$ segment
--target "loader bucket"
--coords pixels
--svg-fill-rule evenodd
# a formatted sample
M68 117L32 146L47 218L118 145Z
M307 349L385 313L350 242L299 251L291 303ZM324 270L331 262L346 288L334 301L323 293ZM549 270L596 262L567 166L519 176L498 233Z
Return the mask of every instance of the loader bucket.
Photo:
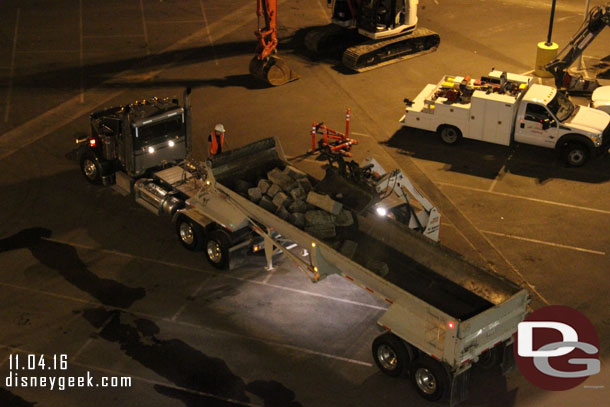
M299 79L300 75L291 70L290 68L282 59L272 56L265 60L259 60L256 56L251 61L249 67L250 74L255 77L268 83L273 86L278 86Z

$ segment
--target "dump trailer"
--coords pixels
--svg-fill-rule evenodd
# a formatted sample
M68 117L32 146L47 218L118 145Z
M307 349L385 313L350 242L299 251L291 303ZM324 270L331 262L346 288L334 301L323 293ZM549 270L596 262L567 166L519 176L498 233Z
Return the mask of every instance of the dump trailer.
M506 372L513 364L512 336L525 315L529 299L528 292L509 281L470 263L458 254L389 218L376 216L373 211L353 212L354 221L343 234L331 239L319 238L271 212L238 191L243 180L254 184L268 173L289 167L277 140L268 138L220 155L207 162L202 180L202 188L186 202L186 208L177 212L187 217L191 215L213 217L216 224L225 225L227 234L249 229L262 238L268 267L273 267L273 255L280 251L289 257L315 283L335 273L382 299L389 307L378 322L385 332L373 341L372 347L374 360L381 371L390 376L409 375L421 397L434 401L448 396L453 405L467 398L468 370L475 362L487 367L500 363ZM219 256L232 256L228 236L218 249ZM344 251L346 240L358 249ZM307 175L314 189L318 181Z

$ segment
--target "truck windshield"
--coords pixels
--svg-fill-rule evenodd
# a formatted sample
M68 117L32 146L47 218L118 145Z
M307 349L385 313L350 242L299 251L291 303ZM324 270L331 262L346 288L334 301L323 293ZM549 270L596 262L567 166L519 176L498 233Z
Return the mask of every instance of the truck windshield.
M565 93L558 91L554 98L551 100L547 106L548 108L559 121L564 121L569 118L574 111L575 107L573 103L569 100Z
M144 147L148 145L161 142L169 136L181 132L183 123L181 116L178 116L164 121L139 127L137 133L134 134L134 146L136 149Z

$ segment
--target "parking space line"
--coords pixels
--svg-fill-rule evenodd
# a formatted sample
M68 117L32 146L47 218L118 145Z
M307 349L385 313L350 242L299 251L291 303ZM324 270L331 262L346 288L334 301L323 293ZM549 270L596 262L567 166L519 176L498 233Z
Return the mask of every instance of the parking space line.
M143 34L144 38L146 47L146 54L150 56L150 49L149 45L147 29L147 25L145 17L143 2L143 0L139 0L141 15L142 16Z
M203 325L182 321L173 321L169 318L133 310L116 307L108 306L99 302L82 299L37 289L0 281L0 286L12 288L20 290L81 303L120 311L137 316L178 325L204 330L262 343L275 347L280 347L300 352L324 357L329 359L338 360L353 364L372 367L372 363L344 357L284 343L257 337L232 332ZM0 343L0 347L8 347Z
M16 15L16 19L14 33L9 74L9 80L5 107L4 122L7 123L9 118L12 93L14 72L15 68L16 48L17 46L18 30L20 15L20 8L17 8Z
M213 40L211 34L208 21L207 16L203 2L203 0L199 0L201 11L205 26L209 42L211 46L214 57L215 65L219 65L218 59L216 53Z
M495 232L483 230L480 230L482 233L509 238L540 244L561 248L566 249L589 253L594 254L602 255L602 256L607 254L605 252L599 251L573 246L556 243L518 236L514 235Z
M575 209L592 212L610 215L610 211L601 209L587 207L569 204L553 201L530 197L494 191L490 191L478 188L442 182L435 182L437 185L479 192L492 194L511 198L520 199L526 200L534 202L552 205L559 206L571 209Z
M83 30L83 7L82 0L79 0L79 53L80 75L80 103L83 104L84 102L84 54L83 45L84 41Z
M203 288L205 284L204 280L197 288L188 298L188 299L177 311L170 319L171 321L175 322L184 311L190 302L196 298L196 297Z
M289 287L261 282L256 280L229 275L225 273L220 273L164 261L117 251L100 248L52 238L46 238L48 241L65 244L82 249L100 252L114 255L163 265L206 274L213 276L218 276L230 279L264 286L305 295L316 297L349 304L379 310L386 310L386 307L378 306L341 298L329 296Z
M161 386L193 394L216 399L234 404L251 407L265 407L263 405L241 401L191 389L179 386L172 383L149 379L139 376L113 369L110 369L84 363L76 362L74 357L70 357L70 364L83 368L97 371L105 373L109 375L124 377L125 376L129 377L133 380L135 380L149 384ZM0 348L5 348L10 352L14 352L29 355L34 354L39 356L44 355L37 352L16 347L10 345L0 344Z

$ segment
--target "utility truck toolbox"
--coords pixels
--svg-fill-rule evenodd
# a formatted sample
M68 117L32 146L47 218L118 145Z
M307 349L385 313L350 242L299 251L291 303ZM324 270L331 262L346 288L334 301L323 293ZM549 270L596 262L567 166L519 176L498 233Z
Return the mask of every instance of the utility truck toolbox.
M508 146L512 141L555 149L570 166L581 166L591 157L607 151L610 144L610 116L593 108L574 105L565 94L552 87L532 83L530 77L492 70L488 75L476 80L470 77L446 76L435 85L428 84L412 102L406 99L405 115L400 120L404 126L436 132L445 144L457 144L462 138L466 138Z

